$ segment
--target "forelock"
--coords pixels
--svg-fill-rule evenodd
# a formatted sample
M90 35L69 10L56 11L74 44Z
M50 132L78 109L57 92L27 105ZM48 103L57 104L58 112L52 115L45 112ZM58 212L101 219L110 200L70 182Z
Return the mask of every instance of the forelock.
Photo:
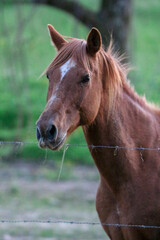
M64 45L58 52L56 56L51 63L47 68L45 71L46 73L48 70L52 70L54 68L58 68L62 66L64 64L70 59L72 59L83 67L88 70L90 69L90 62L89 57L86 51L86 41L81 39L73 39L73 40Z

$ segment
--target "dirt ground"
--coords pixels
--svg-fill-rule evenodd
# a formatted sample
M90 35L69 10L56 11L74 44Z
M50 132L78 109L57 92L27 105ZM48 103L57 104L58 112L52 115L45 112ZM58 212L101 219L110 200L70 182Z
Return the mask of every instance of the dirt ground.
M0 162L0 220L20 220L20 223L0 223L0 240L60 240L70 239L71 240L81 240L108 239L100 225L75 224L61 223L26 223L22 220L64 220L71 221L94 222L99 222L95 207L95 200L98 183L98 173L95 167L73 166L68 164L64 164L59 182L57 180L60 166L57 167L53 164L49 163L33 164L21 163L7 164L3 162Z

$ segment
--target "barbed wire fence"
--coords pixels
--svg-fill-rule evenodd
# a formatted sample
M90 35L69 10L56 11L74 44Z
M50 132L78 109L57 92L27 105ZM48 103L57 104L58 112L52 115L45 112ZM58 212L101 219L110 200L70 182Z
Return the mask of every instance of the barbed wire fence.
M59 223L74 225L79 225L102 226L114 227L123 228L134 228L153 229L160 229L160 226L137 224L129 224L109 223L103 223L92 221L80 221L74 220L46 219L19 219L21 220L13 219L0 219L0 223L9 223L13 224L24 223L24 224L31 223L50 224L61 224ZM123 149L128 150L139 150L140 152L140 156L143 157L141 151L160 151L160 148L154 148L140 147L136 147L116 146L94 145L80 144L64 144L64 148L60 170L58 177L58 181L59 181L64 161L65 155L65 153L69 147L75 148L76 147L85 148L89 148L93 149L98 148L112 149L115 151ZM0 141L0 148L8 144L12 144L20 146L31 145L37 145L38 147L38 143L36 142L15 141L14 141Z
M134 147L118 146L113 146L99 145L95 145L91 144L93 145L81 144L64 144L64 146L69 147L85 147L94 149L95 148L100 148L113 149L117 150L120 149L137 150L154 151L160 151L160 147L158 148L154 148L144 147L140 146L142 147ZM25 145L29 144L34 145L38 145L38 143L37 142L33 142L17 141L0 141L0 144L1 146L7 144L13 144L22 146Z

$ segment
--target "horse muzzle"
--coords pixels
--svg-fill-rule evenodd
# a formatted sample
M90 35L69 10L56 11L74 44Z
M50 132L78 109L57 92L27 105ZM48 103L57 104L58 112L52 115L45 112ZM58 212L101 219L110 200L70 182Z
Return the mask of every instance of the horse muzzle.
M65 141L67 135L66 133L61 136L63 137L59 136L59 135L57 127L53 124L51 124L45 131L44 129L38 122L37 124L37 129L36 131L37 139L39 143L39 147L42 148L50 148L52 150L56 150L60 149Z

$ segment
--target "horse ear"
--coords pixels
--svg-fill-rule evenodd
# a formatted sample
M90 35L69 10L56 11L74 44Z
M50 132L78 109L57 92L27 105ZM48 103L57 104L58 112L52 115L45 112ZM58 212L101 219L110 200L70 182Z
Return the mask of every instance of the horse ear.
M58 33L52 25L48 24L49 33L51 38L51 40L54 45L57 49L58 50L60 50L62 46L66 43L68 42L63 38L63 37L62 35Z
M100 49L102 45L102 40L101 35L98 29L94 28L92 28L88 35L87 40L87 48L86 46L88 54L91 54L89 55L94 56Z

